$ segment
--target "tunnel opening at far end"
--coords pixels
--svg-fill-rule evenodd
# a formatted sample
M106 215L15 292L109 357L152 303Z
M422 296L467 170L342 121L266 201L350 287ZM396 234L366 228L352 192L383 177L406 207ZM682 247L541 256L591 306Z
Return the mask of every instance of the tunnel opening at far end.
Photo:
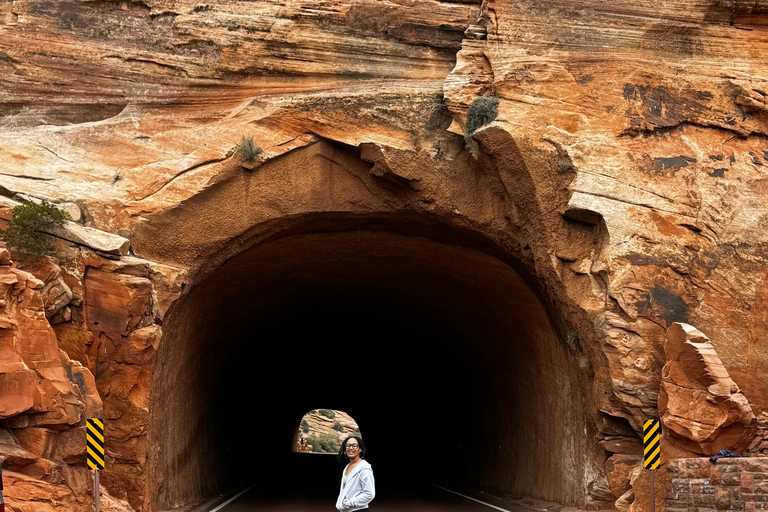
M575 360L534 291L510 265L482 250L393 232L355 230L344 232L296 234L256 245L225 262L176 303L168 313L154 371L150 436L155 447L149 467L156 508L186 503L228 488L268 477L284 457L286 444L274 433L295 431L304 413L319 404L349 412L364 428L369 460L382 476L400 471L403 459L417 447L430 462L419 478L575 504L583 503L586 433L583 392Z
M293 436L292 451L296 453L337 454L344 440L351 436L362 436L359 426L351 416L345 412L331 409L320 408L311 410L304 414ZM302 358L301 353L296 356Z

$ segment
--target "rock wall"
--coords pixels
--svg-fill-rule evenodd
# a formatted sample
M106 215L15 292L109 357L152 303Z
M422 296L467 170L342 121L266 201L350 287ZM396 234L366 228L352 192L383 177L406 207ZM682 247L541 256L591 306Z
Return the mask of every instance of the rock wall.
M668 339L665 345L666 362L662 372L662 384L659 399L659 413L663 427L663 433L668 443L665 455L669 457L673 454L678 457L687 454L713 454L724 448L743 454L745 450L755 437L757 422L748 401L730 377L708 338L690 325L675 323L668 330Z
M666 496L666 511L677 512L692 508L731 511L751 511L768 509L768 458L719 458L715 464L706 459L678 459L670 462L667 469L670 481Z
M0 451L10 483L6 488L9 510L25 510L23 503L42 501L55 510L90 510L92 506L93 477L85 465L85 420L93 416L105 420L106 468L100 474L105 493L104 510L130 510L143 504L147 442L147 419L152 356L160 338L160 328L154 322L181 288L183 272L133 258L116 261L100 256L91 249L57 241L56 257L34 258L21 253L12 265L9 251L4 248L6 309L4 353L10 359L0 372L3 392L4 425L9 428Z
M763 0L570 2L525 0L354 2L196 2L184 0L105 1L101 2L16 0L0 4L0 195L42 197L75 207L82 219L61 237L70 241L57 262L18 264L40 282L25 280L42 291L36 316L45 316L66 355L91 371L115 436L108 441L112 469L103 473L109 490L145 511L150 376L164 316L176 297L246 248L289 233L329 231L343 221L363 229L406 225L417 236L452 231L456 245L481 240L535 282L579 375L592 446L576 482L584 497L570 499L599 507L627 494L627 473L639 454L638 434L645 419L657 417L665 330L675 322L690 323L709 335L731 377L758 414L768 409L768 312L768 236L765 229L768 156L768 37L768 4ZM4 374L17 392L7 407L6 426L33 409L71 426L78 401L59 371L37 373L64 386L53 395L38 388L17 344ZM497 118L474 133L464 134L470 104L481 95L499 98ZM44 333L50 343L50 327L23 319L8 332ZM254 162L243 162L243 138L251 138L259 151ZM120 237L105 245L89 239L89 228ZM479 146L478 160L464 149L465 134ZM17 287L18 269L4 278Z
M57 273L51 271L47 282L13 266L10 253L4 246L0 246L0 354L0 418L3 422L0 431L0 459L3 463L6 509L13 512L51 510L85 512L93 508L93 478L85 463L85 419L103 416L103 405L92 371L78 361L71 359L57 344L56 336L45 315L57 316L62 310L51 305L60 294L50 282L56 283ZM133 510L127 503L116 500L107 493L103 502L104 510L121 511ZM39 268L59 269L50 259L35 263Z

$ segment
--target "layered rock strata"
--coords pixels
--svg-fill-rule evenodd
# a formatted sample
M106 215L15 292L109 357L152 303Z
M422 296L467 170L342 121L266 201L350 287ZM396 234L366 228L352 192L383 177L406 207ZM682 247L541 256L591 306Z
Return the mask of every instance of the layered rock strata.
M56 248L57 258L32 258L21 253L12 268L9 251L3 248L6 273L6 310L14 315L6 318L6 356L21 360L9 361L1 373L5 424L11 431L0 451L6 458L6 497L11 510L24 510L40 501L52 510L92 510L93 484L91 472L85 467L85 418L98 417L105 420L106 468L100 474L105 492L103 510L133 510L129 503L141 504L145 480L142 467L146 458L148 405L152 355L160 340L160 328L154 322L180 291L185 274L174 269L129 257L117 261L100 255L104 252L57 241ZM24 366L25 357L34 361L28 368ZM12 476L14 469L24 474Z
M0 420L4 420L0 429L0 460L3 465L6 507L10 511L31 511L54 510L84 512L93 508L93 488L92 473L85 466L85 419L103 416L103 404L93 375L90 369L70 357L58 347L56 334L45 316L59 314L46 298L62 296L50 282L60 283L53 272L47 273L49 280L44 281L27 272L13 267L9 251L0 245L0 391ZM107 493L104 499L104 510L119 511L134 510L125 503L115 500ZM37 262L37 267L50 269L51 261Z
M187 279L195 285L229 259L251 246L288 234L331 230L345 222L363 229L408 224L412 234L462 232L460 243L481 239L526 273L542 292L584 392L590 448L579 474L557 474L575 482L568 492L541 490L543 496L600 507L621 496L622 507L641 510L627 484L644 419L657 416L666 331L675 322L689 323L709 334L727 372L758 414L767 409L768 269L765 198L768 163L768 37L768 3L757 1L594 2L522 1L273 2L111 1L16 1L0 4L0 151L2 196L54 199L81 212L80 225L58 235L81 247L89 247L88 228L118 237L118 248L69 248L57 264L28 264L45 291L42 309L67 355L93 370L107 419L115 422L114 463L104 476L109 489L147 511L148 384L164 316ZM469 107L479 95L499 99L497 119L473 133L464 133ZM19 392L7 412L18 416L38 402L28 373L13 369ZM252 162L243 161L244 137L258 149ZM479 145L477 161L464 150L464 135ZM515 487L502 471L501 490ZM8 361L23 360L17 348Z
M687 452L700 455L713 455L723 448L742 453L755 437L757 422L749 403L726 369L708 338L701 332L687 324L675 323L668 330L668 338L665 347L666 361L662 373L662 384L659 397L659 412L664 434L669 444L668 451L679 450L681 455Z
M297 440L308 439L313 436L325 434L334 436L341 442L349 436L354 435L360 435L358 425L351 416L342 411L333 411L334 417L332 418L327 415L322 414L317 410L313 410L304 415L296 436Z

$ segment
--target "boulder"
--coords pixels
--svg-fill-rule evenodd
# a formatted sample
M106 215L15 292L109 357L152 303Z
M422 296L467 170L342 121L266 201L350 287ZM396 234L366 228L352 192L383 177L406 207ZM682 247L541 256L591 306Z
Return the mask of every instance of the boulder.
M616 454L642 454L643 448L642 440L635 436L607 436L598 443L607 451Z
M630 490L630 478L634 469L642 460L642 456L637 455L619 454L613 454L606 462L604 466L604 470L610 489L614 496L620 497Z
M757 431L755 437L747 449L747 454L750 456L768 456L768 412L763 411L757 417Z
M6 467L17 467L29 465L36 460L36 456L21 447L10 431L4 429L0 429L0 462Z
M49 456L52 442L56 437L56 432L50 429L34 427L19 429L14 429L13 434L18 441L19 445L31 453L37 458L45 458Z
M5 487L4 494L6 509L10 512L90 512L94 511L93 496L93 480L90 471L83 467L76 468L64 465L61 472L65 480L69 482L78 481L77 485L73 487L61 482L53 482L42 480L36 476L13 471L3 471L3 477ZM135 512L133 508L125 501L114 498L102 487L101 510L105 512ZM47 464L41 463L38 467L30 468L31 472L42 471ZM51 469L57 465L50 461L45 461ZM72 472L77 472L77 478L73 478Z
M634 467L630 475L630 484L632 489L627 492L632 493L633 499L628 509L628 512L651 512L650 485L650 471L643 468L642 463ZM659 469L654 471L654 494L655 510L662 512L665 510L666 500L666 464L662 463L662 465Z
M55 226L42 229L47 233L62 238L71 242L97 250L103 253L117 256L122 255L126 255L130 246L130 241L123 237L92 228L84 226L72 221L66 221L63 226ZM6 221L12 218L12 213L13 208L23 203L15 201L6 197L0 196L0 217Z
M667 331L667 341L665 345L666 362L662 371L662 383L659 399L659 413L662 423L662 433L671 446L698 455L714 455L721 447L743 453L753 438L756 430L757 422L748 401L737 385L731 378L709 339L702 333L690 325L682 323L674 323Z
M102 332L113 338L126 335L136 327L146 315L151 314L152 292L152 283L148 279L121 274L114 274L95 269L91 269L86 273L84 281L85 303L85 318L89 329L95 332ZM97 354L100 356L111 355L110 350L105 348L108 354Z
M67 283L64 276L64 272L54 258L50 257L43 257L22 265L23 270L32 274L38 280L42 282L41 291L45 307L45 312L46 316L49 320L59 322L64 321L63 311L73 301L74 296L73 292Z

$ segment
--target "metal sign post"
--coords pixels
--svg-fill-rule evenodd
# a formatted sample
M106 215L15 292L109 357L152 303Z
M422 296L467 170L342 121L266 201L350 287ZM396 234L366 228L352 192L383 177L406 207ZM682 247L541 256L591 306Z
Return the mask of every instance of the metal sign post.
M0 461L0 512L5 512L5 508L3 494L2 472L2 464Z
M86 434L87 464L90 469L94 471L94 485L95 511L100 512L100 493L99 470L104 469L105 465L104 432L103 420L97 418L87 419Z
M660 440L661 428L659 420L647 420L644 424L643 430L644 460L644 468L650 470L650 500L651 512L655 512L654 479L654 470L659 468L660 464Z
M95 507L95 512L100 512L100 492L99 471L95 469L94 474L94 480L95 484L94 485Z

